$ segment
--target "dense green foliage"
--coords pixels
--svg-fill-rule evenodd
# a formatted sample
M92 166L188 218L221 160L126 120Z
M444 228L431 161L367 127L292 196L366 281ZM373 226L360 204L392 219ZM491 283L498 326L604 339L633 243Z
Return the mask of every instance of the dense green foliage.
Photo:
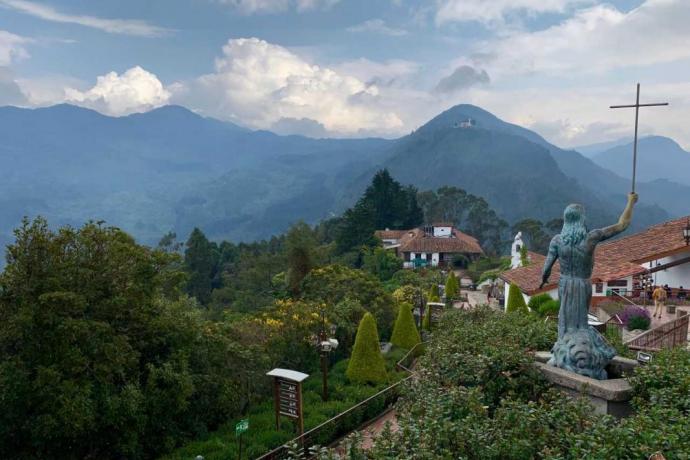
M528 309L523 296L518 286L512 283L511 283L509 287L508 300L506 310L506 312L510 313L512 312L527 313Z
M317 241L314 232L305 222L300 222L290 228L286 236L286 253L288 266L287 269L287 287L290 293L294 295L299 295L302 281L315 265Z
M553 318L558 316L560 309L560 301L556 299L551 299L543 303L538 307L537 313L542 317L549 317Z
M411 349L416 345L422 341L412 313L412 305L408 303L403 303L399 305L397 318L394 327L390 342L395 346L406 349Z
M526 254L527 249L540 254L546 254L552 237L561 231L563 223L563 218L556 218L544 223L535 219L524 219L515 223L510 230L514 234L521 232L525 243L521 249L521 257L526 258ZM524 256L522 251L525 251ZM525 264L523 259L523 266Z
M266 364L262 357L236 341L231 327L204 321L192 300L180 295L185 277L175 269L177 256L141 247L120 230L91 223L79 229L65 228L53 233L44 220L26 221L16 232L16 242L8 248L6 269L0 277L0 364L0 456L7 458L19 457L44 458L142 458L164 452L184 439L203 433L242 409L253 398L245 383L263 372Z
M466 273L475 283L479 283L487 279L495 280L502 272L510 269L511 263L510 257L490 257L482 256L469 265Z
M449 271L446 280L444 293L447 300L450 301L456 299L460 292L458 280L453 271Z
M384 382L388 378L383 358L380 351L379 337L377 329L376 321L370 313L366 313L362 319L359 325L351 357L349 361L346 373L347 377L352 381L366 383L364 382L377 383Z
M393 299L384 289L379 280L373 276L365 272L340 265L330 265L313 270L303 281L303 298L328 305L338 304L347 300L356 302L374 315L377 324L381 325L381 332L385 337L390 333L394 318Z
M690 353L680 348L659 353L650 365L639 367L632 377L634 414L624 420L596 414L585 400L568 398L553 390L531 363L530 351L550 347L556 336L555 323L542 321L532 315L502 314L485 308L470 312L448 312L434 335L434 340L417 365L421 378L409 380L403 397L396 407L399 431L382 433L367 454L367 459L516 459L536 458L555 459L643 459L658 451L668 459L686 459L690 453L690 439L686 436L690 426Z
M187 293L191 296L196 298L200 302L205 304L210 301L214 278L217 272L218 256L217 246L208 240L201 230L195 228L190 235L186 245L184 261L186 271L189 275L186 288Z
M205 460L224 460L238 458L238 444L234 433L235 425L241 418L249 418L250 428L244 435L244 451L243 458L253 459L279 446L296 437L295 424L283 416L280 430L276 430L273 400L269 398L259 404L254 405L245 415L228 420L219 430L197 441L192 442L164 457L168 460L190 460L201 454ZM309 430L371 396L391 383L387 381L377 384L363 384L350 381L345 374L348 364L348 360L341 360L328 371L330 400L324 403L321 398L321 372L315 372L303 382L303 402L305 430ZM354 411L327 430L322 431L320 436L311 439L312 442L326 446L339 437L358 427L364 422L378 416L385 408L385 399L378 399L375 404L368 405L365 410ZM386 356L386 365L391 381L396 381L405 375L395 370L395 364L403 355L403 351L393 349Z
M540 306L546 302L553 299L548 293L542 293L530 297L527 306L529 307L530 311L537 312Z
M438 284L432 284L429 289L428 297L428 301L433 302L438 302L440 299L439 292L439 288Z
M402 269L403 264L402 259L396 256L394 252L379 247L367 250L364 254L363 259L362 269L377 277L382 281L387 281L391 279L395 273Z
M341 254L351 251L357 251L362 246L368 246L372 247L376 245L374 234L375 230L392 229L406 229L413 228L421 224L423 220L423 213L417 202L417 190L412 186L405 187L391 177L388 171L384 169L376 173L374 177L362 196L353 207L345 211L339 232L336 237L336 250Z

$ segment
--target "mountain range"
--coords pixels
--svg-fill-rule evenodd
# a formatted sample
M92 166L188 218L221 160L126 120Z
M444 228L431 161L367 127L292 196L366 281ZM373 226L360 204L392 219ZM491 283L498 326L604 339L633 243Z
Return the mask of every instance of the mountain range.
M211 238L244 241L270 237L300 219L311 223L338 214L354 203L376 170L386 166L397 180L424 190L450 184L484 197L501 216L512 222L528 216L548 220L561 215L563 207L574 200L586 204L592 226L614 220L624 205L629 183L622 171L619 175L574 151L557 148L530 130L505 122L475 106L461 105L451 108L409 135L396 139L316 139L248 130L230 123L202 117L180 106L166 106L149 112L121 117L110 117L68 104L36 109L0 107L0 243L7 243L23 215L44 215L52 225L79 225L88 220L103 220L130 232L143 242L152 245L167 231L174 231L183 239L197 225ZM679 194L690 196L690 184L652 178L637 185L641 198L634 222L639 228L690 211L690 204L677 203ZM462 120L473 119L471 127L462 128Z

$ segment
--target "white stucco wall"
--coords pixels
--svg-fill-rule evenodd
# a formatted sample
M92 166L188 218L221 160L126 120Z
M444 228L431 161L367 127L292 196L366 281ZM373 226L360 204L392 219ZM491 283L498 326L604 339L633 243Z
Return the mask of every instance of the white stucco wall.
M618 290L630 292L633 288L633 278L631 275L630 277L622 278L620 279L626 281L626 286L611 286L606 282L603 283L603 288L601 293L596 292L596 283L592 283L592 297L605 297L608 290Z
M681 286L685 288L690 288L690 263L684 263L686 264L679 265L663 270L657 272L652 275L655 280L655 284L662 285L668 284L671 288L677 288ZM651 268L657 266L657 263L661 265L667 264L690 256L690 249L686 252L685 252L657 260L650 263L643 264L644 267Z

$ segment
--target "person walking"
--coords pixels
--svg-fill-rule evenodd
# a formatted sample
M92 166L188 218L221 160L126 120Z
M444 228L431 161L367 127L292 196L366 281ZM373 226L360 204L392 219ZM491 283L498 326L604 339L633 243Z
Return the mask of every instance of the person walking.
M654 300L655 306L653 317L657 317L657 313L659 318L661 318L663 306L665 301L667 297L667 292L663 287L659 285L654 291L652 296Z

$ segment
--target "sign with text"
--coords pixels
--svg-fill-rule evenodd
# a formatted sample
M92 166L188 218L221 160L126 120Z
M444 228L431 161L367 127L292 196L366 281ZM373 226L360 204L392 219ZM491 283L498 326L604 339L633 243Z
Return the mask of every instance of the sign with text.
M302 394L301 382L309 375L294 371L283 369L275 369L266 374L274 378L274 392L276 419L276 427L280 430L280 417L283 416L296 420L300 435L303 431Z

